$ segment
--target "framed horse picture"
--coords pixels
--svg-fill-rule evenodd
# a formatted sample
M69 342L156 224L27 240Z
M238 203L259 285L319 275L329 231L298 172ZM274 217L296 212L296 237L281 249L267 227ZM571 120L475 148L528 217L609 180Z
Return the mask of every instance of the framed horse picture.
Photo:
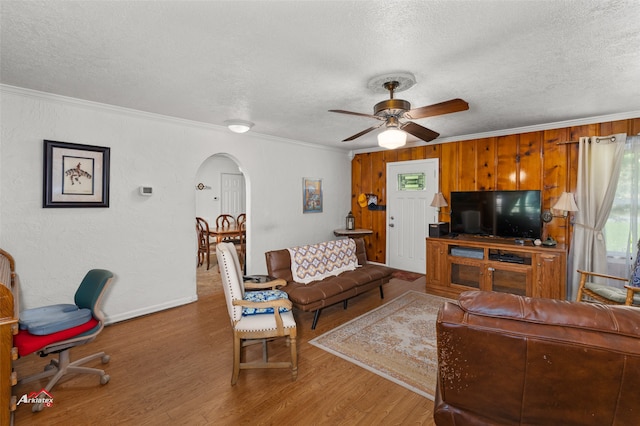
M109 207L109 182L110 148L95 146L44 140L44 163L43 208L62 207Z

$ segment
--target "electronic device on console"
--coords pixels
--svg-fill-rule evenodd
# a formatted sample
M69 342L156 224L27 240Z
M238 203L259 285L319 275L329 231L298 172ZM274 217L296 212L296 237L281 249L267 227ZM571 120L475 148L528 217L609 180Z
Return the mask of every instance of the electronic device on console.
M523 264L525 263L525 258L516 254L510 253L499 252L497 253L491 253L489 256L490 260L512 263Z
M440 237L445 236L449 234L449 223L447 222L441 222L433 224L429 224L429 237Z

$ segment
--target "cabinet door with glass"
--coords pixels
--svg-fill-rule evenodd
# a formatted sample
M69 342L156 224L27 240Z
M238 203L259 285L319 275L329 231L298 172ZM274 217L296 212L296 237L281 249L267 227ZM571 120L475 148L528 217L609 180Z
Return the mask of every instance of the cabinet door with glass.
M467 287L470 289L484 289L484 261L468 258L450 256L449 269L449 274L448 274L451 286L462 286Z
M525 266L513 264L490 262L487 266L485 277L486 290L500 292L510 293L525 296L531 295L532 285L532 270L530 266Z

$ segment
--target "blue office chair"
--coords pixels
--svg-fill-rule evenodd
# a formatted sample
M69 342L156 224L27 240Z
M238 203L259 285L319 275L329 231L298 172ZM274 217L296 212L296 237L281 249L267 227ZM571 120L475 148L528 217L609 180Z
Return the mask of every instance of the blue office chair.
M84 367L81 365L100 358L103 364L108 363L110 358L104 351L70 362L70 349L91 342L103 330L105 317L102 307L103 297L114 276L112 272L100 269L93 269L86 274L75 294L74 305L68 304L54 305L26 310L20 313L20 331L14 338L14 343L21 357L34 352L43 357L54 353L58 353L58 359L53 359L45 368L43 372L20 379L17 383L22 384L53 376L43 389L49 392L60 379L67 374L76 373L85 373L99 375L101 384L109 383L110 376L101 369ZM33 404L33 412L39 411L43 408L43 404Z

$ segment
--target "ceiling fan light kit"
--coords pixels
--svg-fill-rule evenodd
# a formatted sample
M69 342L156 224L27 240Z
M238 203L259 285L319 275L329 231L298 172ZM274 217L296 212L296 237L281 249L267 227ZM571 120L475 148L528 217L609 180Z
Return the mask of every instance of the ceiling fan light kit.
M226 120L224 123L231 132L238 133L245 133L249 131L255 124L249 121L236 119L231 120Z
M378 134L378 145L384 148L391 149L395 149L405 145L407 137L407 133L399 129L399 121L394 117L389 117L386 123L387 130L384 131Z
M373 126L343 140L343 142L351 141L381 127L386 124L386 130L378 135L378 145L391 149L403 146L406 142L407 133L426 142L430 142L438 137L439 133L408 120L418 119L468 110L469 106L467 102L461 99L454 99L437 104L411 109L411 104L407 101L399 99L394 99L394 92L407 89L415 84L415 79L411 73L398 73L377 77L369 81L368 88L375 90L381 87L389 92L390 98L375 105L373 115L342 110L328 110L332 112L367 117L382 121L382 123Z
M403 131L396 128L389 128L383 132L378 135L378 142L379 146L389 149L393 149L398 148L406 144L406 140L407 134Z

